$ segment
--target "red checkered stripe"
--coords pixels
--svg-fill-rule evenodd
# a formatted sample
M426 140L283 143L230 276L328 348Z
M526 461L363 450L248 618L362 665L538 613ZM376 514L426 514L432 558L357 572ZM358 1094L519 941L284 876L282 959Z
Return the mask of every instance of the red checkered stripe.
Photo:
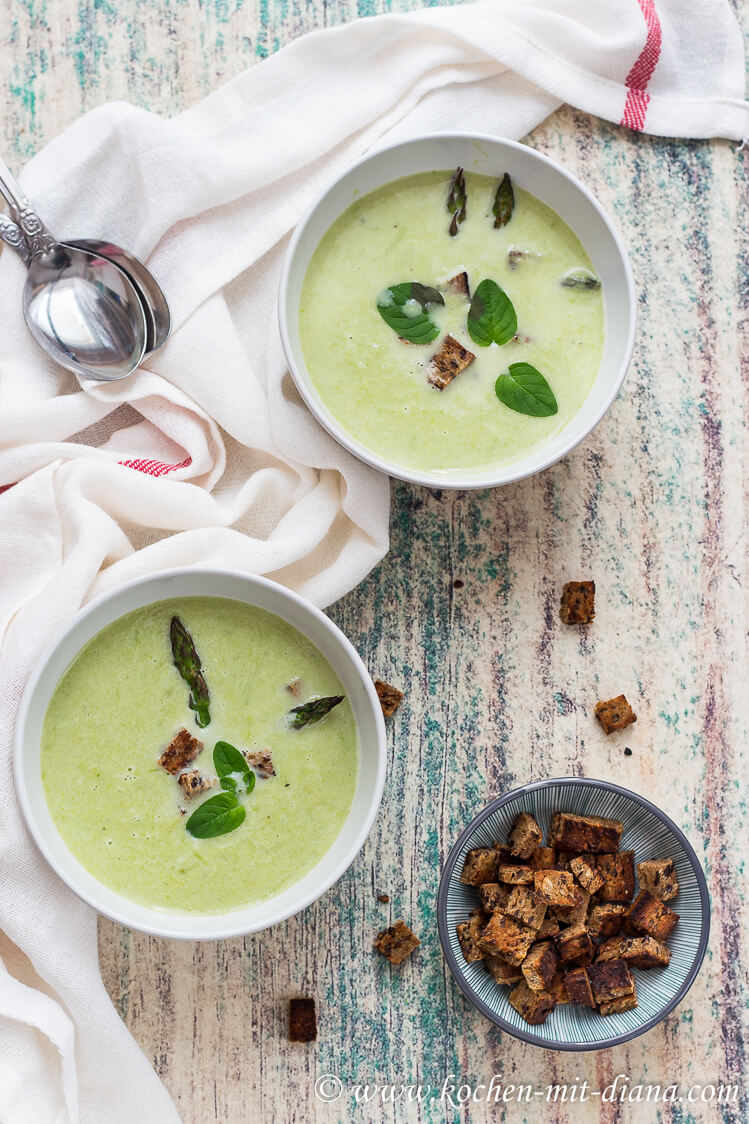
M646 24L647 32L645 45L626 78L627 93L623 115L620 124L638 131L643 130L650 98L647 88L659 59L661 51L662 33L660 22L653 0L638 0Z
M189 455L185 460L177 464L171 464L155 460L139 459L125 460L118 462L120 465L134 469L148 475L159 477L163 476L182 468L188 467L191 463L191 458Z

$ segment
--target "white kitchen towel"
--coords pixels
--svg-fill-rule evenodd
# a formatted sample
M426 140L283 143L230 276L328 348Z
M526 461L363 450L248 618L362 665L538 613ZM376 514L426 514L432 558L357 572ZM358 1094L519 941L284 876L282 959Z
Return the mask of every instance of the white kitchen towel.
M162 283L172 306L175 330L166 347L121 384L81 384L48 362L32 343L19 312L23 267L7 249L0 260L0 634L3 655L0 665L0 764L5 786L0 809L0 1123L168 1124L179 1119L171 1101L109 1002L97 968L96 918L48 870L22 827L9 775L12 720L29 669L53 633L85 601L130 577L177 565L208 563L268 574L326 605L359 582L387 550L388 482L341 450L307 414L284 367L275 318L276 284L287 235L311 200L351 162L382 142L423 132L462 128L519 139L563 101L632 128L673 136L743 138L749 135L741 35L726 0L487 0L476 4L364 20L302 38L171 121L123 104L106 105L86 115L32 160L21 180L53 231L64 237L107 236L145 259Z

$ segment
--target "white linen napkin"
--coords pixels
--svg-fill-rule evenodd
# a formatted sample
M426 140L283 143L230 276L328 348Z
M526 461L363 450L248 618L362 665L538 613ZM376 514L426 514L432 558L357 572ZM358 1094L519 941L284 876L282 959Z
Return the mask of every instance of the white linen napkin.
M178 1119L173 1103L108 1001L97 966L96 918L46 867L20 822L10 775L12 720L28 671L54 632L83 603L127 578L175 565L210 563L271 575L325 606L358 583L387 550L388 482L340 449L306 413L285 369L275 319L276 285L287 234L315 195L351 162L379 143L427 131L469 128L519 139L565 100L615 122L669 136L742 138L749 135L742 40L726 0L503 0L484 0L474 5L379 17L307 36L240 76L189 111L167 121L125 104L109 104L86 115L35 157L21 176L24 187L53 231L62 237L109 237L146 260L166 290L174 316L174 333L166 347L121 384L81 384L48 362L27 334L20 312L22 264L6 249L0 262L0 489L0 633L3 657L0 666L0 761L5 787L0 815L0 1123L168 1124Z

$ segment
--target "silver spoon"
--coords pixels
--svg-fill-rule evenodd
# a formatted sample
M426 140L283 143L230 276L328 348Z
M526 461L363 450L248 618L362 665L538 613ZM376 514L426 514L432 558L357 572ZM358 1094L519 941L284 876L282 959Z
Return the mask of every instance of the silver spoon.
M137 368L145 354L147 330L141 297L129 276L115 263L95 253L56 241L33 210L8 169L0 159L0 191L8 202L13 219L23 234L29 250L28 272L23 295L23 312L29 330L39 345L64 367L83 377L109 381L125 377Z
M161 347L168 337L171 325L169 308L163 292L150 271L134 256L117 245L103 240L91 239L74 240L68 239L62 244L73 246L107 258L127 274L140 295L146 322L146 352L149 353ZM21 230L7 215L0 213L0 239L16 251L27 265L30 260L30 251Z

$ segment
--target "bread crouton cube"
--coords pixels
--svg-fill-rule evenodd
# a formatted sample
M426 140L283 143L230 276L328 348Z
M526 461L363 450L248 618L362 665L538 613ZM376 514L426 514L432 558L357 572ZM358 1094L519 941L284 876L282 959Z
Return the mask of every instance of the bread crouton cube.
M513 855L509 844L503 843L495 842L494 849L497 855L498 864L521 865L520 861Z
M640 887L648 892L654 897L662 901L668 901L673 899L679 894L679 883L673 859L669 858L644 860L636 866Z
M632 900L635 888L634 851L622 851L614 854L601 854L596 857L596 866L604 881L597 893L598 898L604 902L627 902Z
M468 300L470 297L470 291L468 273L462 272L455 275L448 280L444 286L445 289L457 294L465 296Z
M576 904L572 907L555 907L554 912L557 920L573 928L586 928L588 909L591 896L588 892L580 886L574 885L574 892L576 899Z
M203 749L203 743L191 735L186 728L181 728L158 759L158 764L171 774L175 776L188 766L200 753Z
M481 943L481 935L489 917L480 909L472 912L469 920L456 926L456 930L458 938L465 959L469 964L484 959L486 954Z
M528 986L524 978L510 993L509 1002L527 1023L531 1025L541 1025L555 1007L555 999L548 991L535 991Z
M463 869L460 879L460 883L477 886L489 882L497 882L497 855L495 850L490 848L477 848L469 851L465 857Z
M499 957L490 955L486 955L485 960L485 967L499 985L511 985L520 981L523 977L519 967L511 965Z
M628 910L625 919L625 926L628 932L635 935L646 934L651 936L662 942L667 940L679 919L679 915L668 907L665 903L654 897L647 890L642 890Z
M317 1037L316 1011L314 998L306 997L289 999L289 1024L288 1037L291 1042L306 1042L315 1041Z
M520 966L536 937L536 931L500 913L493 913L481 936L482 948L491 955L498 956L513 966Z
M261 779L266 779L276 775L275 769L270 751L266 750L254 751L247 751L243 750L242 754L245 758L250 766Z
M542 924L546 911L546 905L537 901L532 887L525 885L516 885L512 889L504 909L504 913L515 920L537 931Z
M447 334L444 338L438 350L432 357L427 369L427 380L435 389L442 391L467 367L473 362L476 356L451 335Z
M552 916L547 914L538 930L538 937L541 939L551 937L560 931L560 926L556 917Z
M602 886L604 882L603 875L596 868L595 861L585 855L578 855L571 860L569 866L580 885L591 895L596 893Z
M529 859L529 864L533 870L550 869L555 867L557 857L555 849L551 847L537 846Z
M595 616L595 584L592 580L566 582L563 586L560 609L560 619L567 624L586 624L592 622Z
M380 932L374 942L374 947L387 959L394 965L398 965L419 946L420 941L403 921L399 920L395 924Z
M512 891L508 885L497 883L485 883L478 887L478 892L483 908L489 913L496 912L504 909Z
M577 967L586 966L592 962L595 950L591 937L586 929L564 929L554 937L555 943L560 960L566 967Z
M578 853L609 853L618 851L623 831L623 823L612 819L583 816L570 813L561 812L552 815L548 843L553 847Z
M579 857L578 853L576 852L565 850L556 851L556 859L553 865L555 869L571 871L571 864L572 860Z
M181 773L178 778L178 782L187 800L192 800L195 796L199 795L215 786L217 782L215 778L208 778L203 776L199 770L195 769Z
M587 919L587 927L592 936L604 940L618 935L621 931L627 907L621 904L610 903L594 904L589 912Z
M598 702L595 707L595 715L607 735L625 729L636 721L637 717L624 695L620 695L612 699Z
M635 1009L638 1005L636 992L634 989L632 993L600 1004L599 1009L599 1013L604 1016L621 1013L630 1010Z
M520 859L527 860L532 856L535 850L543 841L543 833L534 817L526 812L521 812L516 819L508 840L512 854Z
M574 907L577 903L573 874L565 871L549 870L534 871L534 884L535 894L538 901L548 906Z
M521 971L529 987L534 990L548 990L556 973L559 962L559 957L552 941L548 940L533 945L521 965Z
M534 880L534 872L530 866L500 863L498 867L497 875L500 882L516 885L519 884L532 884Z
M618 936L607 940L599 947L596 962L601 963L612 960L619 959L626 961L629 966L645 970L658 967L665 967L670 963L671 952L668 947L650 936L634 937L628 937Z
M576 1005L595 1007L595 1002L586 967L579 967L566 972L563 977L565 986L571 1002Z
M379 679L374 679L374 685L381 707L384 717L390 717L395 713L403 698L403 692L391 685Z
M627 962L615 959L609 961L592 964L587 968L588 978L596 1003L607 1002L634 993L634 983Z
M570 997L567 990L562 973L558 970L555 974L548 988L549 993L554 997L557 1005L570 1004Z

